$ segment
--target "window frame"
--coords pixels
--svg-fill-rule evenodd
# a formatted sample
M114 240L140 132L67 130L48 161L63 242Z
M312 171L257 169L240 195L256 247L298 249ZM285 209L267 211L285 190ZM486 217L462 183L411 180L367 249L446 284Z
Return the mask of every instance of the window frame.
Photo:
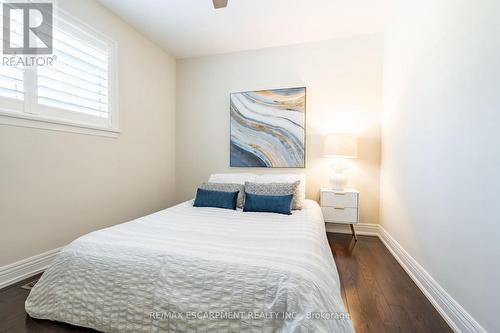
M108 118L101 118L70 110L39 104L38 101L36 81L37 77L36 68L26 67L23 78L24 88L24 97L22 101L0 96L0 125L9 125L53 130L114 137L120 133L119 124L118 89L118 43L113 39L71 15L65 11L54 7L54 27L64 26L70 28L69 34L92 45L104 44L108 51Z

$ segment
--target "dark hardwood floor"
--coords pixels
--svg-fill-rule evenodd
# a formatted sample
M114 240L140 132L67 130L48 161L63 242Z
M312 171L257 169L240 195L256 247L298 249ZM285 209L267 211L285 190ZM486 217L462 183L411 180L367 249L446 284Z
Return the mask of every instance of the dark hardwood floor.
M328 233L328 237L331 248L333 252L341 280L344 303L351 316L357 333L375 332L453 332L431 304L383 244L377 237L358 236L358 242L354 242L352 235Z
M336 261L342 284L342 296L353 321L357 333L376 332L453 332L426 298L395 260L378 238L374 237L359 236L356 244L350 235L328 233L328 239ZM45 333L51 332L60 333L64 332L87 333L96 331L60 323L30 318L24 311L24 303L29 291L20 287L35 278L31 278L0 290L0 332L19 333Z

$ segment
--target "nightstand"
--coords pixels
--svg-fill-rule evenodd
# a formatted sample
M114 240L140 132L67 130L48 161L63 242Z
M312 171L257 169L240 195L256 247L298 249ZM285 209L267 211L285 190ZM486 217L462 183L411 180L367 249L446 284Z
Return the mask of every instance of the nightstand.
M325 222L328 223L349 224L351 228L352 234L357 242L356 232L353 225L359 223L359 192L353 189L336 190L328 188L320 188L320 204L323 214Z

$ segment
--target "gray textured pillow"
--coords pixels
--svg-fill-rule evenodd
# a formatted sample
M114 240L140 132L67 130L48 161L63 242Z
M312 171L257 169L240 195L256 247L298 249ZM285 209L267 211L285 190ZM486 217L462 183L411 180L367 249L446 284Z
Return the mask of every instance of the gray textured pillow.
M207 182L209 183L204 183L199 186L199 188L206 190L220 191L227 192L234 192L239 191L237 201L237 207L242 208L244 199L244 185L242 184L228 183L221 183Z
M292 209L296 210L298 209L303 209L298 200L298 194L300 181L296 181L291 183L263 183L245 182L245 186L244 188L245 192L253 194L268 195L286 195L293 194Z

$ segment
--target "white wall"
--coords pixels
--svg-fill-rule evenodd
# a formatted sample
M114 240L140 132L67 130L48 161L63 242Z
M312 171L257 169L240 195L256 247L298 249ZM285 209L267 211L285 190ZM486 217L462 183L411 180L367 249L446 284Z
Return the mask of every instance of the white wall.
M174 202L175 124L175 60L149 41L95 1L58 0L59 4L68 12L118 41L119 47L119 104L121 135L117 138L110 138L29 128L0 125L0 266L67 244L77 237L91 231L125 221L165 208Z
M351 185L361 190L361 222L378 224L380 138L379 121L382 98L382 72L383 34L374 34L320 42L187 59L177 60L177 169L177 201L192 198L197 186L215 172L307 172L307 197L318 199L320 187L329 186L330 160L321 158L322 136L331 131L351 131L360 133L359 159L352 161ZM229 94L233 92L296 86L307 86L306 119L306 169L254 169L229 167Z
M500 245L500 219L498 215L500 182L500 130L500 40L499 1L437 0L414 1L410 0L398 1L385 35L384 84L384 105L382 129L381 223L386 230L420 263L441 286L490 332L500 331L498 316L500 269L499 265Z

